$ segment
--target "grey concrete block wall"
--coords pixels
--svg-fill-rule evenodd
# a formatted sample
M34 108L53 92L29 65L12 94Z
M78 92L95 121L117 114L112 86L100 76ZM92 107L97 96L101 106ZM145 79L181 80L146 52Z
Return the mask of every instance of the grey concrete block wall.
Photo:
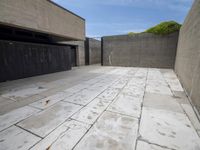
M171 34L163 36L161 35L156 35L148 33L143 33L132 35L107 36L102 38L102 59L103 63L101 63L105 66L116 66L137 67L148 67L169 68L174 68L175 59L177 47L178 37L179 34L180 33L176 32Z
M18 1L12 0L1 0L0 3L0 24L1 24L18 27L24 29L51 34L56 36L77 40L84 40L85 38L85 20L82 18L76 15L65 9L60 7L49 0L16 0Z
M85 54L87 55L86 58L86 64L89 65L96 64L100 64L101 62L101 41L91 38L86 38L85 45Z
M200 0L195 0L195 1L188 15L185 20L180 32L179 40L175 66L175 70L186 91L188 95L191 99L198 110L200 113Z

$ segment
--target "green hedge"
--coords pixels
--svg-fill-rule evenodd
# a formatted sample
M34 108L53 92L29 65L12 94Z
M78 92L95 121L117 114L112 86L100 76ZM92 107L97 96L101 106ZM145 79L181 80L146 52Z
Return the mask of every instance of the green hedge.
M167 22L163 22L151 28L150 28L144 32L151 33L160 35L164 35L172 33L180 30L181 26L182 25L174 21L169 21Z
M165 21L167 22L163 22L155 26L150 28L143 32L141 33L151 33L159 35L166 35L180 30L181 26L182 25L174 21ZM127 34L131 36L132 35L138 34L139 33L130 32Z

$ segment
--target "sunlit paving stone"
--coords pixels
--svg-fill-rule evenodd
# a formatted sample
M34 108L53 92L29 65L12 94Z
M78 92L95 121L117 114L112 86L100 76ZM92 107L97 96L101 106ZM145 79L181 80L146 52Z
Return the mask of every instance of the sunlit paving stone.
M97 108L91 107L87 107L87 106L83 108L72 116L71 118L88 124L93 124L96 120L101 114L103 111L103 110Z
M200 131L200 123L191 105L187 104L181 104L182 108L183 108L185 113L186 113L190 120L193 125L197 131Z
M128 150L133 150L135 146L137 136L138 124L138 120L134 118L114 113L109 112L105 112L100 118L97 122L92 128L83 138L78 144L75 148L75 150L103 150L112 150L110 149L119 150L123 150L121 149Z
M114 88L110 87L108 88L99 95L97 97L103 100L105 100L112 101L119 93L121 89L117 88Z
M184 91L181 91L180 87L177 83L177 78L172 70L164 69L109 67L109 71L101 74L89 80L82 79L72 86L65 85L64 87L59 87L71 79L58 79L58 81L49 82L48 87L54 86L56 87L35 95L28 97L26 90L21 92L24 88L17 90L10 90L10 92L20 91L21 98L27 100L33 96L43 96L37 101L33 101L25 103L27 106L16 109L0 116L0 149L7 150L21 149L42 150L61 150L65 149L70 150L74 149L77 150L199 150L199 141L198 133L200 133L199 121ZM1 102L8 100L17 103L16 99L21 101L20 96L12 100L8 98L2 97ZM9 139L17 142L10 144ZM19 134L19 138L17 138L16 134Z
M134 100L134 97L125 95L126 94L120 94L109 107L108 110L113 112L122 114L134 117L138 117L140 116L141 108L141 104L140 100L136 98Z
M157 144L171 149L182 150L196 150L200 149L200 139L197 134L191 123L185 114L177 113L163 110L148 108L144 107L143 109L141 122L140 127L140 131L141 137L142 139L151 143Z
M158 94L160 94L173 95L170 89L167 85L164 86L158 83L152 83L148 84L147 82L146 91L146 92Z
M113 100L103 99L98 97L96 98L86 106L88 107L95 108L95 109L102 110L102 111L105 110L112 101Z
M144 101L143 104L146 108L147 107L158 109L166 110L174 112L184 113L183 109L182 109L180 104L176 101L178 100L172 96L168 95L155 94L149 93L146 92L144 97Z
M90 102L102 92L101 90L99 91L91 91L87 89L81 91L80 92L76 93L71 96L64 99L64 101L73 103L81 105L86 105Z
M86 84L79 84L77 85L76 85L72 87L65 90L63 91L65 92L76 93L87 88L88 87L92 85Z
M176 75L173 70L168 69L168 70L163 71L163 75L165 79L169 85L172 90L175 91L184 91Z
M28 106L24 106L26 107L19 108L14 110L10 112L0 116L0 131L1 131L7 128L12 125L17 123L22 120L29 117L30 116L38 112L39 112L39 110Z
M2 97L11 98L9 99L18 100L21 98L24 98L37 94L41 93L47 90L48 89L46 89L42 87L33 85L34 86L30 87L14 91L11 91L7 93L2 95Z
M56 128L71 116L81 108L81 106L64 102L60 102L41 112L30 117L19 123L18 122L18 126L19 126L36 134L40 136L40 137L44 137Z
M142 141L138 141L137 143L137 147L136 150L170 150L165 148L164 148L157 145L150 144Z
M71 150L78 142L87 131L90 127L90 125L89 125L72 120L68 120L60 126L51 133L44 139L42 140L32 148L30 149L33 150L45 150L49 149L56 150Z
M45 109L64 99L74 94L72 93L67 92L69 93L59 92L58 93L50 96L38 101L31 104L29 105L40 109Z
M7 129L2 132L0 132L0 149L3 150L26 150L33 146L35 144L42 139L20 128L15 126L13 126Z

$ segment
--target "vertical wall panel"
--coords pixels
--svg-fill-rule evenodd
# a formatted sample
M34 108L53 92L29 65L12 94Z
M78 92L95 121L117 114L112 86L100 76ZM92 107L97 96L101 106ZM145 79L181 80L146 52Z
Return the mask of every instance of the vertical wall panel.
M13 80L38 75L56 72L59 71L70 70L71 68L71 61L70 57L71 57L70 47L62 45L52 45L42 44L28 43L9 41L0 41L0 82L9 80Z

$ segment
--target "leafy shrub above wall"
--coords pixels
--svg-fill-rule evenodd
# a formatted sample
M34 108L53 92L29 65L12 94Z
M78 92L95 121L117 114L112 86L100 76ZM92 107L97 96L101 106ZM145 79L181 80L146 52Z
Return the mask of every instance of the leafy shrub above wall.
M172 33L180 30L181 26L182 25L174 21L169 21L167 22L163 22L151 28L150 28L144 32L151 33L160 35L164 35Z
M150 28L143 32L144 33L151 33L159 35L166 35L180 30L181 26L182 25L174 21L165 21L167 22L162 22L159 24L155 26ZM132 35L138 34L139 33L130 32L127 34L131 36Z

